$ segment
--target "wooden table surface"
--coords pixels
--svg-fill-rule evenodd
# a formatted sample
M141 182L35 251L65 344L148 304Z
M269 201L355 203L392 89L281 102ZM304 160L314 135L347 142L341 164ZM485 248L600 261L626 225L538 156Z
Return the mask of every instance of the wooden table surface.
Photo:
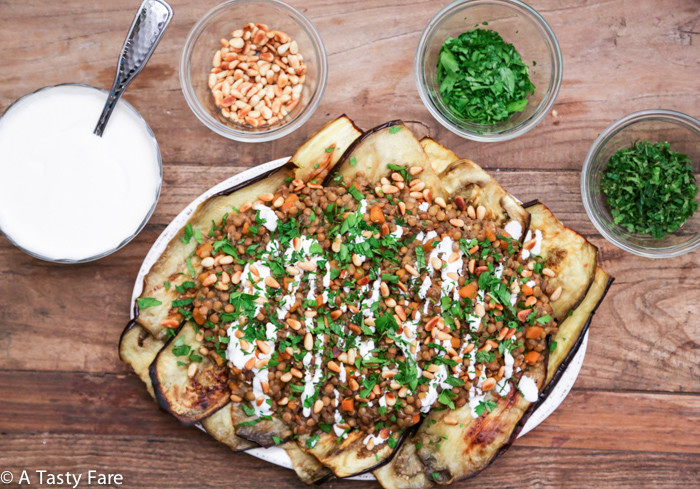
M191 200L218 181L257 164L286 155L326 121L344 112L365 129L394 118L424 121L435 139L493 171L500 182L523 201L540 198L568 225L588 236L600 248L602 265L617 279L593 322L584 366L572 392L557 411L477 478L454 487L555 487L582 488L699 487L700 471L700 251L660 262L624 253L601 238L584 213L579 191L580 166L595 136L620 116L642 109L662 107L700 116L700 3L696 0L635 1L531 0L557 34L564 56L564 81L554 109L534 130L512 141L490 145L462 140L438 126L421 103L414 83L412 58L423 27L447 1L366 1L292 0L317 26L328 50L329 74L327 89L317 112L298 132L271 143L254 145L231 142L210 132L192 115L181 93L177 72L182 47L190 27L218 1L172 1L175 17L155 55L124 97L144 115L158 139L163 157L163 190L155 213L142 233L121 251L96 262L75 266L60 266L31 259L0 236L0 471L11 470L16 482L22 469L84 473L91 469L120 474L128 488L249 487L301 487L293 473L244 454L234 454L193 428L180 426L174 418L158 410L135 375L117 357L117 341L128 319L131 290L143 257L163 228ZM37 0L0 0L0 112L19 96L43 86L64 82L81 82L109 89L118 52L139 1ZM327 487L379 487L373 482L332 481Z

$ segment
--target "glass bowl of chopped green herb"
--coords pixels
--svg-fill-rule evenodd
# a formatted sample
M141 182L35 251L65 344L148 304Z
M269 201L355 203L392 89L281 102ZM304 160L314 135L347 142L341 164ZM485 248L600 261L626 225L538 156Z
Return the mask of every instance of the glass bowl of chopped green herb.
M559 91L562 77L562 57L557 40L551 28L539 13L529 6L517 0L458 0L445 7L433 18L425 29L418 45L414 70L419 93L426 107L439 123L461 137L484 142L494 142L508 140L523 134L537 125L550 110Z
M646 110L623 117L600 134L589 151L582 169L581 188L583 202L590 219L601 234L619 248L638 255L653 258L663 258L681 255L700 247L700 219L698 185L700 178L700 121L682 113L665 110Z

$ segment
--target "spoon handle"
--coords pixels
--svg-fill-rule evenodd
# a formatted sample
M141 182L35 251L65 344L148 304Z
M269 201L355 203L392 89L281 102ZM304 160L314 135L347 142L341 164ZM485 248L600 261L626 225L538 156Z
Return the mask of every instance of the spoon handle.
M118 63L116 75L110 92L102 113L94 130L94 134L101 136L114 108L126 88L141 71L150 58L163 35L173 15L171 6L163 0L144 0L135 17L122 48Z

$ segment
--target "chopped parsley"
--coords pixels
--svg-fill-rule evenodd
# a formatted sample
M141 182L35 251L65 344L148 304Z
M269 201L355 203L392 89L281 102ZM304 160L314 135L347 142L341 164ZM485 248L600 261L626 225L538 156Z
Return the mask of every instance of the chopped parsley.
M476 413L480 416L486 411L490 413L497 407L497 403L492 400L482 400L474 409Z
M523 111L527 103L527 97L536 89L530 80L528 68L512 44L508 44L497 32L487 29L474 29L463 33L456 38L448 38L442 45L437 66L437 80L440 85L440 95L451 112L459 118L479 124L494 124L506 120L514 113Z
M159 300L151 297L140 297L136 299L138 307L142 310L148 308L160 305L163 303Z
M661 142L653 144L649 141L638 141L628 148L619 149L610 159L601 178L601 189L604 194L614 222L631 233L650 235L654 238L659 239L677 230L697 211L698 203L696 199L698 187L693 171L692 164L688 156L671 150L669 142Z

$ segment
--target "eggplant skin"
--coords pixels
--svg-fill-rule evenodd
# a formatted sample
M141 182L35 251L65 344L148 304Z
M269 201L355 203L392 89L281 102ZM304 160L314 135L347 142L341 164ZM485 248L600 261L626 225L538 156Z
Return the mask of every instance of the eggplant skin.
M319 432L320 439L312 449L307 449L305 445L310 436L308 435L299 438L298 443L301 449L317 458L321 463L331 469L335 476L339 478L349 478L371 472L391 461L394 456L399 450L406 439L417 429L418 425L407 429L402 432L393 448L386 443L375 446L372 450L368 450L364 444L364 440L369 433L363 432L350 432L341 443L337 443L336 434Z
M236 435L236 432L234 416L232 412L235 408L233 403L229 402L225 406L201 421L202 426L208 434L218 441L226 445L235 452L248 450L257 446L257 445Z
M229 402L230 392L227 384L228 376L225 364L219 365L208 357L204 357L192 379L188 375L187 369L177 363L184 357L175 356L172 346L174 342L180 340L197 352L202 344L196 340L194 330L188 324L180 328L179 332L164 345L149 368L149 372L156 400L163 409L171 413L182 423L186 425L191 425L209 416Z
M556 346L549 355L547 377L543 394L544 398L551 392L578 351L595 313L614 281L602 268L597 267L594 279L585 297L580 304L559 326L558 332L552 340L556 342Z
M329 173L325 183L330 184L337 175L341 175L348 182L354 181L360 172L372 183L378 183L382 177L389 175L393 171L388 169L387 165L391 164L406 167L419 167L423 169L419 176L432 191L434 197L445 195L437 175L433 170L428 157L420 143L409 129L399 120L394 120L369 130L356 140L341 157L333 172Z
M151 397L155 398L149 372L149 367L166 342L156 339L144 328L132 320L127 325L120 336L119 347L119 352L120 360L130 365L134 371L144 383Z
M318 485L332 478L334 474L315 458L302 450L294 440L280 445L286 452L292 462L293 468L299 478L307 485Z

